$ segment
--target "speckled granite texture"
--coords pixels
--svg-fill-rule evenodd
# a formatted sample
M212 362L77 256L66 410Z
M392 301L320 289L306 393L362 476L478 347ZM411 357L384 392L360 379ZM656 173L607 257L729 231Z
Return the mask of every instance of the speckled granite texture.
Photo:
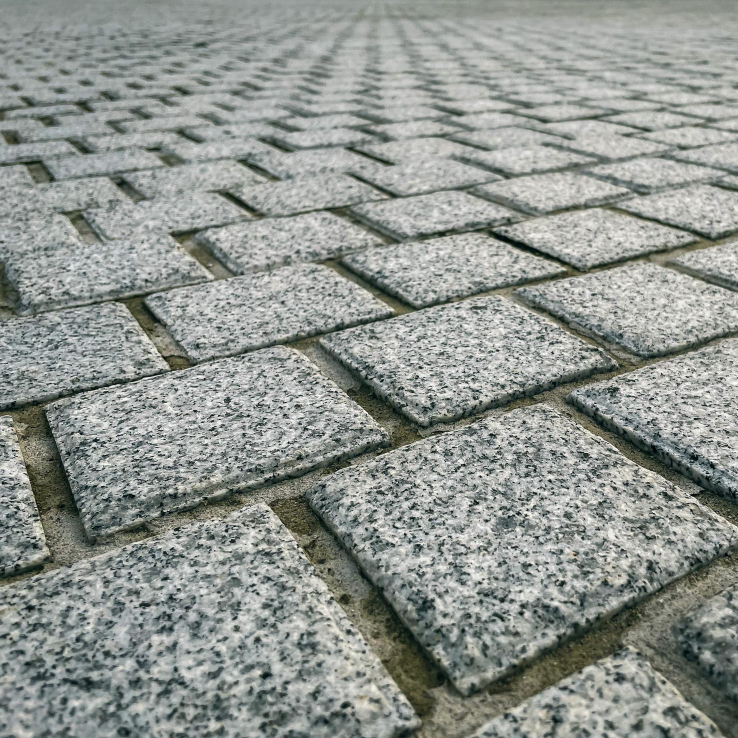
M275 150L250 157L250 161L274 176L284 179L313 176L331 173L360 173L364 171L375 169L380 166L376 161L343 148L312 150L289 153Z
M505 148L487 152L468 152L459 158L500 173L515 176L553 171L564 169L577 165L593 163L591 158L545 146L534 146Z
M381 397L413 421L423 426L458 419L527 395L532 395L562 383L586 377L596 372L615 368L615 362L602 352L565 332L547 320L500 297L482 297L398 317L382 323L350 329L321 339L321 346L355 372Z
M602 165L590 168L585 172L590 176L627 187L637 192L647 193L694 183L714 180L721 177L721 172L715 169L658 158L643 158L629 161Z
M413 633L464 695L480 689L554 646L727 551L738 542L738 530L655 475L620 455L612 446L546 406L520 409L402 448L363 465L338 472L308 492L309 503L337 535Z
M107 177L91 177L86 178L38 184L35 189L55 212L69 212L91 208L102 207L111 203L129 201L125 194Z
M705 677L731 700L738 703L738 585L727 589L688 615L679 627L679 636L684 655L695 662Z
M605 161L627 159L640 156L661 154L669 151L669 147L650 141L646 141L636 138L628 138L622 135L612 134L591 134L578 137L571 141L560 140L552 144L561 148Z
M738 296L720 287L706 284L691 277L654 264L638 263L584 276L559 281L535 287L521 288L515 292L530 304L543 309L561 319L581 332L620 346L640 356L655 357L698 345L718 337L738 332Z
M125 736L217 735L226 738L281 738L288 735L321 738L395 738L419 724L413 710L316 574L288 532L265 506L259 506L218 521L192 526L66 567L0 592L0 639L7 645L0 657L0 701L8 708L0 713L0 733L35 738L52 735Z
M568 398L571 402L607 427L614 430L708 488L730 499L738 499L738 386L734 380L738 369L738 340L728 340L720 344L641 369L620 377L574 391Z
M653 668L644 657L631 648L626 648L589 666L528 700L518 707L491 721L469 738L543 738L547 736L587 736L591 738L663 738L668 735L683 738L719 738L720 733L714 723L685 700L675 687Z
M146 301L147 306L169 331L191 360L195 362L231 355L349 327L395 315L393 310L360 287L323 266L299 265L273 271L150 296Z
M63 395L165 372L169 368L124 305L110 304L55 312L38 317L0 321L0 409L10 409L29 403L44 402Z
M671 262L685 271L706 280L734 290L738 290L738 242L732 242L710 248L692 252L675 259Z
M237 490L244 490L293 476L376 447L388 441L386 435L367 414L298 353L280 346L122 387L88 393L52 404L46 411L87 534L91 538L128 528L176 510L186 509Z
M0 576L8 576L40 565L48 559L49 555L43 530L31 487L15 433L12 418L0 415L0 507L2 511L0 522Z
M110 175L122 172L164 166L163 162L153 153L145 150L135 149L127 149L118 151L80 156L66 156L56 159L52 158L46 159L46 166L56 180L101 175Z

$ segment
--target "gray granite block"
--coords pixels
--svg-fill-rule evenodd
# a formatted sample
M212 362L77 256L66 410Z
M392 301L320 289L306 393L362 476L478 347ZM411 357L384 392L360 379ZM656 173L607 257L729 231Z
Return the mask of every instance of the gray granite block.
M412 708L331 595L289 533L266 506L260 505L226 518L187 527L89 559L1 590L0 638L6 645L0 667L6 678L0 687L0 699L6 708L0 717L0 733L38 738L49 735L100 736L219 736L223 738L279 738L290 735L317 738L398 738L420 724Z
M669 146L651 141L646 141L639 138L631 138L621 135L608 135L604 134L583 136L570 140L560 139L551 145L581 154L603 160L617 160L649 155L657 155L669 151Z
M679 627L679 636L684 655L691 660L696 662L700 670L707 680L734 702L738 702L738 585L725 590L688 615Z
M275 151L271 153L250 157L251 162L267 172L281 179L290 179L300 177L307 177L332 173L349 173L360 174L365 171L370 171L382 166L367 157L345 149L337 148L336 149L312 150L290 153Z
M532 214L545 214L552 211L578 207L589 207L599 205L632 196L632 191L608 183L596 181L579 173L569 173L564 172L542 174L516 178L476 187L472 193Z
M149 201L142 201L136 204L113 204L108 207L89 209L84 212L85 218L102 239L131 239L151 234L158 235L166 233L183 233L236 222L250 218L248 213L220 195L212 193L195 193L186 198L159 198Z
M152 152L139 149L125 149L110 152L54 158L45 160L46 167L56 180L103 175L111 175L141 169L147 169L164 166L162 160Z
M370 125L370 121L365 118L359 117L353 114L339 113L338 114L309 117L297 116L281 119L280 124L289 128L306 131L311 130L358 127ZM277 131L276 127L272 126L272 132Z
M738 291L738 242L731 242L725 244L689 253L670 261L685 271L708 281L713 282L727 288Z
M654 264L638 263L610 270L533 287L521 288L515 292L527 302L556 316L581 332L620 346L642 357L654 357L693 347L719 337L738 331L738 295L688 276Z
M0 524L0 576L9 576L43 564L49 557L45 537L28 476L15 433L12 418L0 415L0 506L2 510L2 520Z
M3 166L0 170L0 191L3 197L5 192L23 188L30 188L34 187L35 183L27 167L19 165L13 166Z
M738 140L738 133L710 128L690 126L641 134L640 138L682 148L690 148L722 143ZM718 164L711 164L712 167Z
M174 155L186 163L213 161L221 159L244 160L249 160L258 155L271 153L278 150L256 139L234 138L200 143L186 142L163 146L163 151L168 154Z
M179 130L195 126L200 126L207 122L205 119L197 115L184 113L182 114L172 114L164 116L160 116L144 119L131 120L120 124L124 133L144 133L158 131L170 131Z
M447 114L427 105L408 105L388 105L381 107L373 107L362 110L361 114L384 122L391 123L420 120L425 119L438 119L447 117Z
M635 128L602 120L576 120L570 121L535 125L536 130L573 139L582 137L593 138L598 138L602 136L623 136L638 132Z
M139 378L166 371L168 367L127 309L123 305L110 304L52 313L35 318L0 320L0 409L11 409L30 403L46 402L66 394Z
M426 120L415 120L369 126L365 126L365 130L390 140L436 136L445 136L459 132L459 127L446 122L424 119Z
M711 239L722 238L738 231L738 193L706 185L696 185L688 188L632 199L618 206L623 209L640 216L689 230Z
M586 170L586 174L618 185L622 185L638 192L647 193L694 183L714 180L722 176L721 172L715 169L658 158L644 158L622 162L600 165Z
M13 221L0 221L0 261L4 261L10 255L32 250L41 252L55 249L62 245L79 245L83 243L81 237L68 218L57 214L53 214L43 217L38 217Z
M356 559L414 635L465 696L482 688L601 621L640 601L672 581L728 552L738 541L738 529L661 478L621 455L614 447L544 404L520 409L406 446L369 462L337 472L307 492L308 501Z
M109 179L105 177L93 177L91 178L70 180L58 182L40 183L35 186L35 191L48 205L54 212L69 212L104 206L110 203L121 202L130 203L130 199Z
M0 164L16 164L43 160L47 163L55 161L52 157L79 158L83 158L75 147L65 141L53 141L49 142L28 143L9 146L0 146Z
M355 216L372 227L399 240L405 240L452 231L472 230L520 220L522 216L511 210L475 197L463 192L444 191L435 193L352 207L351 211Z
M491 150L495 149L529 147L546 143L557 144L563 142L560 137L520 127L509 127L488 130L456 133L451 137L456 141Z
M351 329L323 338L320 343L328 352L357 374L382 398L413 421L423 426L456 420L551 388L559 384L587 377L596 372L612 369L617 365L604 353L564 331L549 321L501 297L480 297L395 318L384 322Z
M610 429L619 433L705 487L733 500L738 499L738 391L735 378L738 367L738 340L730 340L700 350L643 368L609 381L595 384L572 393L568 400Z
M669 111L642 111L623 113L607 117L603 121L625 125L649 131L659 130L694 125L696 121L694 117L683 115Z
M16 128L23 142L36 142L69 139L79 139L87 135L101 135L114 133L114 129L103 121L90 121L80 120L81 116L75 116L79 122L50 126L24 131L20 124Z
M29 220L35 220L41 218L46 218L54 213L49 204L41 195L35 187L22 186L17 188L0 190L0 227L15 222L22 223Z
M132 384L83 394L51 404L46 411L86 533L91 539L138 525L174 511L191 508L205 501L292 477L375 448L388 441L386 433L357 405L303 356L293 350L277 347Z
M692 150L675 152L672 156L680 161L727 171L738 175L738 141L731 143L724 143L716 145L706 146ZM734 134L735 139L738 134Z
M514 248L482 234L464 234L420 242L377 248L346 256L342 261L345 265L368 281L416 308L424 307L499 288L563 274L565 270L557 265Z
M40 253L33 251L9 256L5 263L5 276L17 295L15 305L18 314L26 315L107 300L124 298L211 279L209 272L166 234L129 240L120 240L91 245L60 246L54 250Z
M466 114L454 118L455 124L472 130L501 128L505 127L520 126L525 126L531 121L523 117L507 113L503 113L491 111L489 112Z
M650 253L685 246L697 240L693 235L667 227L642 221L617 213L599 209L563 213L527 221L523 223L496 229L498 233L542 252L560 259L580 269L588 269ZM620 207L628 209L628 201Z
M219 281L205 285L180 289L148 297L145 304L164 325L193 363L233 355L272 345L296 340L392 316L394 311L362 288L323 266L297 265L259 274Z
M258 185L229 187L230 192L240 200L256 210L270 216L279 216L290 215L306 211L343 207L355 204L385 199L384 195L377 190L344 174L325 174L282 182L274 182Z
M176 133L167 131L155 131L157 132L121 134L94 136L86 137L82 142L92 151L98 153L130 148L153 149L184 142L183 137Z
M285 218L270 218L206 230L196 236L196 241L208 249L233 272L240 274L267 269L285 264L325 260L335 258L346 253L380 245L381 240L360 227L328 212L314 212Z
M543 105L530 108L520 109L518 112L524 115L550 122L559 122L571 120L591 118L601 115L608 111L594 107L588 107L572 103L568 104L559 104Z
M275 142L283 146L294 150L339 147L350 147L369 144L377 140L375 136L359 130L348 128L328 128L290 132L281 132L272 136Z
M626 648L568 677L486 724L470 738L543 738L554 732L563 736L587 736L591 738L662 738L667 735L682 738L719 738L721 734L715 725L682 696L674 686L650 666L647 660L632 648Z
M475 151L472 148L457 142L441 138L425 137L426 138L408 139L371 145L358 146L359 150L374 157L393 163L400 163L405 161L431 157L445 158L454 157L461 158L465 154Z
M491 151L472 150L456 158L509 175L515 176L559 170L593 162L592 158L553 148L549 146L534 146L504 148Z
M188 128L184 131L188 137L196 140L208 142L236 138L259 138L268 137L275 133L281 131L276 126L262 122L255 122L251 123L237 123L220 126L207 125Z

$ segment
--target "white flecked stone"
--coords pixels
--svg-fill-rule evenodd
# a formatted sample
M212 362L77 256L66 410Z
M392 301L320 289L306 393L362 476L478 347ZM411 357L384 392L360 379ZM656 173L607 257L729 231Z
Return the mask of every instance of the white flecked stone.
M84 394L56 402L45 410L86 532L91 539L143 523L174 511L191 508L204 501L301 474L372 449L387 442L386 434L366 413L297 352L279 346L129 385Z
M610 164L605 164L586 170L586 174L618 185L622 185L638 192L648 193L698 182L711 181L722 176L722 172L707 167L651 157Z
M273 136L275 142L289 149L297 150L338 147L350 147L369 144L377 140L375 136L365 132L350 128L326 128L289 132L281 132Z
M641 134L640 138L665 144L669 146L674 146L688 148L723 143L737 140L738 136L736 132L718 130L713 128L688 126L679 128L659 131ZM717 164L710 164L710 166L717 166Z
M256 139L234 138L201 143L188 142L164 145L163 152L174 155L186 163L213 161L221 159L242 160L249 160L256 156L269 153L278 150Z
M683 126L692 125L696 122L694 117L683 115L670 111L641 111L637 112L629 112L607 117L604 121L633 127L649 131L673 128L677 128Z
M554 144L563 142L562 138L529 129L516 127L494 129L468 132L460 132L453 135L452 139L464 144L468 144L490 150L517 147L517 148L549 143Z
M677 578L729 551L738 541L738 530L655 474L630 461L609 444L548 407L541 405L514 411L400 448L365 464L338 471L307 492L308 501L356 559L414 635L465 696L484 687L596 623L641 600Z
M0 192L4 196L6 191L22 188L33 188L35 183L27 167L20 165L14 166L3 166L0 170Z
M542 145L538 146L504 148L488 151L471 150L456 158L508 175L515 176L560 170L594 162L592 158Z
M132 148L147 149L161 148L183 142L183 137L176 133L168 131L156 131L154 132L91 136L84 139L84 143L93 153L100 153Z
M69 212L104 206L110 203L130 203L129 198L109 179L105 177L93 177L87 178L37 184L35 190L51 209L57 212Z
M51 141L49 142L28 143L9 146L0 146L0 164L16 164L43 160L48 166L54 161L53 157L64 157L68 162L73 158L83 158L74 146L65 141Z
M738 134L733 134L734 142L707 146L692 150L675 152L673 156L683 162L688 162L706 167L713 167L720 170L724 170L738 175L738 143L735 139Z
M0 659L0 700L7 708L0 717L0 733L38 738L49 735L112 736L216 735L226 738L279 738L290 735L320 738L398 738L420 724L410 705L333 598L287 530L267 507L260 505L222 520L195 525L89 559L1 590L0 638L7 645Z
M604 160L616 160L648 155L655 155L669 151L669 146L640 139L617 135L600 134L602 135L585 135L569 141L562 139L551 144L561 148L581 154Z
M51 158L45 160L45 164L55 179L59 180L100 175L110 175L140 169L147 169L164 166L162 160L153 153L145 150L134 148L102 153Z
M713 282L727 288L738 291L738 242L731 242L717 246L689 253L671 261L685 271L708 281Z
M68 218L58 214L52 214L42 217L31 217L20 220L10 220L0 221L0 261L4 261L11 255L31 251L42 252L55 249L61 246L71 246L84 244L81 237Z
M359 150L374 157L393 163L400 163L406 161L412 161L418 158L436 157L440 158L453 157L460 157L475 150L470 147L457 142L435 137L425 137L423 138L405 139L391 142L360 146Z
M269 173L281 179L290 179L298 177L306 177L332 173L355 173L359 174L364 171L372 170L380 166L377 162L346 149L338 148L332 149L307 150L294 153L287 153L276 150L250 157L250 161Z

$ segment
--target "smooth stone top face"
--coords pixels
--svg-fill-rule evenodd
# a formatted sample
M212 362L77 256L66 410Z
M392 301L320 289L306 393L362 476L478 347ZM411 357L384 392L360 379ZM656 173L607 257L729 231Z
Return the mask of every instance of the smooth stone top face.
M128 310L122 305L108 304L50 313L39 317L0 321L0 409L10 409L30 403L44 402L71 393L144 377L166 371L168 366Z
M381 428L359 407L296 351L278 347L121 387L85 394L57 402L47 408L47 414L86 532L90 538L128 528L173 511L194 507L204 500L297 475L374 448L388 440Z
M251 157L251 161L269 173L281 179L314 176L320 174L343 172L360 173L364 171L372 170L380 166L377 162L351 151L341 148L336 149L310 150L293 153L287 153L275 150L271 152Z
M663 153L668 151L668 147L660 144L615 134L603 133L583 136L570 141L559 140L556 144L562 148L587 155L606 160L616 160L645 155Z
M610 429L614 430L690 477L703 486L733 500L738 499L738 340L729 341L643 368L614 379L577 390L569 395L569 401Z
M651 667L647 660L632 648L626 648L607 658L601 660L527 700L523 704L488 723L470 738L544 738L554 733L558 736L587 736L591 738L662 738L667 735L682 738L718 738L720 734L716 726L704 715L687 702L672 684Z
M368 463L339 471L308 492L308 501L349 550L415 636L465 695L488 685L584 629L655 592L669 582L724 553L735 544L738 530L655 474L626 459L610 445L547 406L520 409L392 451Z
M15 434L12 418L0 415L0 507L2 514L0 521L0 577L15 574L41 564L48 559L49 553L46 546L45 537L24 463Z
M468 152L464 155L463 159L505 174L515 176L559 170L583 164L594 163L591 158L541 145L506 148L485 152L474 151L473 153Z
M618 213L599 209L571 212L535 219L511 226L495 229L498 233L562 260L580 269L587 269L658 251L684 246L698 240L690 234L653 223L644 222Z
M672 263L677 265L684 270L709 281L734 290L738 290L738 242L733 242L689 253L673 260Z
M299 265L259 274L218 281L207 285L182 289L150 296L145 304L167 328L192 361L196 362L230 355L349 327L373 320L392 316L394 311L365 290L325 266Z
M738 330L738 295L688 276L654 264L638 263L592 274L533 287L521 288L515 292L527 302L560 318L580 331L618 345L640 356L654 357L697 345Z
M88 736L201 736L227 738L280 738L289 735L323 738L396 738L419 723L409 704L332 597L286 529L267 507L260 505L225 519L187 527L26 581L0 591L0 638L5 645L0 658L0 701L5 707L0 716L0 733L37 738L53 735Z
M126 149L117 151L94 154L79 155L75 149L76 156L65 156L61 158L45 160L47 167L56 180L99 175L111 175L121 172L160 167L164 166L162 160L153 153L142 149ZM31 144L36 147L40 144Z
M619 163L599 165L588 170L587 174L618 185L622 185L638 192L651 192L692 183L713 180L722 176L721 172L710 168L677 162L661 158L644 158Z
M733 586L710 600L688 616L680 626L680 640L685 656L696 662L705 677L717 688L733 701L738 702L738 586Z
M421 242L377 248L350 255L342 260L344 264L367 280L415 307L424 307L494 289L565 273L564 269L555 264L531 255L482 234L463 234Z
M355 372L381 397L413 421L423 426L455 420L528 395L532 395L562 383L614 368L616 364L604 353L567 333L547 320L500 297L481 297L402 316L380 323L347 330L321 339L321 346Z

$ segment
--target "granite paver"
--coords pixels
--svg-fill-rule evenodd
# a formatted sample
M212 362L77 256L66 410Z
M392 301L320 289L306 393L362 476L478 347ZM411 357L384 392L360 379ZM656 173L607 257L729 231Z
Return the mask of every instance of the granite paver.
M672 260L671 263L676 265L685 271L706 280L734 290L738 291L738 243L732 242L689 253Z
M717 169L658 158L644 158L610 164L605 164L587 169L586 173L590 176L630 188L638 192L648 193L695 183L719 179L722 175Z

